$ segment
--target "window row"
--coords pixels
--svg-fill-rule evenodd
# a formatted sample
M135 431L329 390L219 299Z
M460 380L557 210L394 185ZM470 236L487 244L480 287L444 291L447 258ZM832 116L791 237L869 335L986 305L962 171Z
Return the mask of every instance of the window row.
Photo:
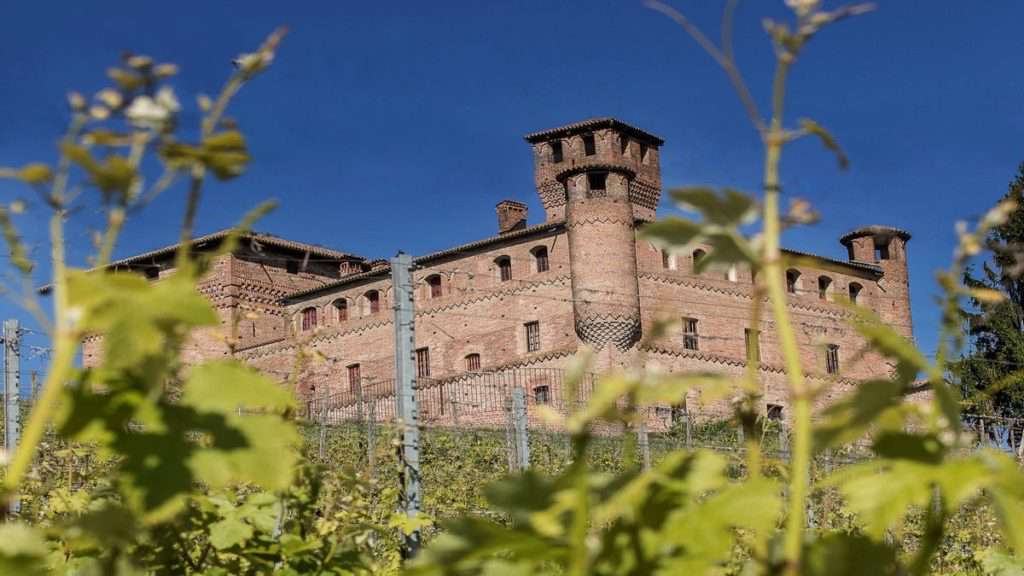
M530 252L533 260L533 270L537 273L542 273L550 270L550 265L547 247L543 246L534 247ZM496 258L494 262L497 271L496 276L500 282L505 282L513 279L513 262L511 256L503 255Z
M682 320L682 345L685 350L700 351L699 319L684 316ZM745 358L749 361L761 361L760 340L760 330L746 328L744 334ZM824 350L824 369L827 374L838 374L840 369L839 345L827 344Z
M822 275L818 276L815 290L807 290L802 287L802 276L801 272L795 269L790 269L786 271L786 286L787 292L794 294L810 292L815 292L820 300L829 300L833 290L833 280L830 276ZM856 282L849 282L847 289L847 296L852 303L857 303L863 290L863 285Z
M548 145L549 157L551 162L557 164L565 160L563 141L550 141ZM597 155L597 141L594 134L586 134L582 136L583 154L586 157ZM619 143L621 156L630 156L633 141L625 135L620 135ZM641 163L647 163L649 159L649 148L647 144L642 142L637 142L639 149L639 155Z
M318 308L310 306L301 310L299 328L303 331L314 330L318 325L325 324L331 320L337 323L342 323L354 317L348 299L340 298L331 303L328 309L331 319L321 317ZM359 318L378 314L381 310L381 293L377 290L369 290L359 298Z

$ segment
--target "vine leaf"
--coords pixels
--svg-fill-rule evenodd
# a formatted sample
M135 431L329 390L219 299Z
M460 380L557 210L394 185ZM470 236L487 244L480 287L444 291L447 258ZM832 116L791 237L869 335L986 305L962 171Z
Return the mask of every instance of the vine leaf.
M812 135L817 136L826 149L834 153L838 161L840 168L844 170L849 167L849 161L847 156L836 140L828 130L813 120L805 118L799 120L800 128L805 132Z

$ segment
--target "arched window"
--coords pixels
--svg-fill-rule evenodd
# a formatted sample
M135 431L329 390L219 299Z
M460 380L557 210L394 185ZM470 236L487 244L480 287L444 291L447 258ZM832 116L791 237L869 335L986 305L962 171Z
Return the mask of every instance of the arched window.
M317 325L317 311L315 307L306 307L301 312L301 327L302 331L306 331L315 329Z
M827 276L819 276L818 281L818 293L819 299L827 301L832 282L831 278Z
M696 272L699 264L702 259L706 256L706 251L698 248L692 252L692 263L694 272Z
M860 284L855 282L851 282L848 287L849 298L851 302L857 304L859 296L864 287Z
M663 269L670 269L670 253L666 250L662 249L661 252L662 265Z
M363 297L363 315L370 315L378 313L380 310L380 292L376 290L370 290L365 293Z
M481 368L481 358L480 354L476 353L472 353L465 356L465 366L467 371L479 371Z
M435 274L426 278L426 283L429 288L429 292L430 298L437 298L443 295L441 275Z
M738 278L738 272L736 266L730 266L725 275L725 280L732 282L737 282Z
M498 270L498 277L501 282L512 280L512 269L511 258L507 256L501 256L496 258L494 262Z
M343 298L340 298L331 303L338 323L344 322L348 320L348 304L347 300Z
M534 258L535 270L539 273L549 271L548 249L544 246L539 246L532 249L531 252Z
M796 294L799 288L800 272L794 269L790 269L786 271L786 282L787 292L792 294Z

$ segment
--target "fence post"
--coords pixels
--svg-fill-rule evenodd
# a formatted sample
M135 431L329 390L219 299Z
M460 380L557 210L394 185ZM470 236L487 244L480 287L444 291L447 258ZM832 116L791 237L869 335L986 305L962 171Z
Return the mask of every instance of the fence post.
M512 389L512 409L514 425L514 431L516 442L517 467L519 471L528 469L530 464L528 437L528 417L525 390L519 386Z
M693 445L692 438L692 421L690 412L688 406L688 404L684 402L683 410L683 414L685 419L685 437L686 445L687 449L691 449Z
M4 358L5 409L4 447L9 455L14 453L20 440L21 426L20 377L20 332L18 319L6 319L3 326ZM16 514L20 511L20 497L14 493L9 505L9 510Z
M376 403L371 401L368 405L368 412L366 424L367 446L367 459L370 478L375 478L375 458L376 436L375 432L376 410Z
M327 408L327 390L325 386L324 390L320 395L319 404L320 404L318 413L319 423L319 436L318 440L319 446L319 458L322 464L326 458L326 430Z
M637 442L641 457L641 465L643 470L649 470L651 466L651 457L647 424L647 418L651 409L647 408L642 411L643 416L638 427L636 432L637 436Z
M412 257L401 252L391 260L391 266L394 300L396 389L396 401L403 433L401 457L402 463L402 502L404 511L410 519L415 519L419 512L422 500L419 435L416 391L415 326L413 293L414 289L411 275ZM403 535L402 558L410 558L416 554L421 542L421 530L414 530L409 534Z

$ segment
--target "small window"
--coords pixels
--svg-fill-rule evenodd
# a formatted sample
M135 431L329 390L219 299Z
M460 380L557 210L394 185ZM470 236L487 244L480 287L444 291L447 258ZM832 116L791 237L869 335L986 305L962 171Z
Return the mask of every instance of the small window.
M429 348L425 347L416 350L416 357L417 377L430 377L430 361Z
M299 262L294 260L286 260L286 272L289 274L297 274L299 271Z
M344 322L348 320L348 304L347 300L343 299L336 299L332 304L335 311L336 318L339 323Z
M304 331L312 330L316 328L317 324L317 310L313 307L307 307L301 311L301 329Z
M360 364L357 363L347 366L347 370L349 386L349 389L352 394L358 394L361 386L361 371Z
M738 272L735 266L730 266L728 270L726 271L725 278L727 281L735 283L738 279Z
M443 295L441 276L436 274L429 276L426 280L426 282L429 287L430 298L437 298Z
M671 257L670 253L666 250L662 249L661 252L662 265L663 269L672 269L671 262Z
M583 136L584 152L585 156L592 156L596 154L596 145L595 138L593 134L588 134Z
M840 366L839 365L839 345L830 344L826 346L825 353L825 363L826 373L835 375L839 373Z
M819 299L823 300L827 300L830 288L832 283L832 279L827 276L820 276L818 279L818 293Z
M510 257L507 256L503 256L496 259L495 263L498 269L498 274L500 281L504 282L512 279L512 266Z
M786 282L787 292L792 294L796 294L799 288L798 283L799 285L800 272L794 269L790 269L786 271Z
M547 248L543 246L540 246L533 249L532 251L535 261L535 268L537 273L546 272L549 270L549 265L548 252Z
M692 261L693 271L696 272L699 264L706 256L706 251L702 249L696 249L691 253Z
M629 151L630 141L628 137L624 135L620 135L620 151L623 156L628 155Z
M749 360L761 361L760 353L759 330L749 329L745 329L745 344L746 358Z
M529 322L524 325L525 329L527 348L527 352L535 352L541 349L539 322L535 321L533 322Z
M156 266L152 266L145 268L145 276L147 279L154 280L159 278L160 268Z
M551 158L551 163L559 163L563 161L563 147L561 141L554 141L549 144L550 148Z
M673 412L672 408L665 406L655 406L655 416L664 426L669 427L673 424L672 412Z
M476 353L472 353L465 356L465 366L467 371L479 371L481 368L481 358L480 354Z
M852 303L858 303L858 299L860 294L864 287L858 283L854 282L849 284L848 288L849 298Z
M538 404L550 404L550 390L549 386L545 385L535 386L533 390L535 402Z
M784 415L783 406L779 404L768 404L766 408L766 414L768 421L779 422L783 421Z
M364 312L369 315L375 314L380 311L380 293L376 290L372 290L365 293L364 298L365 304L365 308Z
M890 243L876 240L874 245L875 259L876 261L889 260L890 258L889 244Z
M643 143L640 143L640 157L641 163L645 164L648 162L649 150L647 145Z
M694 318L683 318L683 349L695 351L699 349L698 338L698 320Z
M607 183L607 173L600 172L602 173L588 173L587 175L589 190L591 193L596 192L605 192Z

